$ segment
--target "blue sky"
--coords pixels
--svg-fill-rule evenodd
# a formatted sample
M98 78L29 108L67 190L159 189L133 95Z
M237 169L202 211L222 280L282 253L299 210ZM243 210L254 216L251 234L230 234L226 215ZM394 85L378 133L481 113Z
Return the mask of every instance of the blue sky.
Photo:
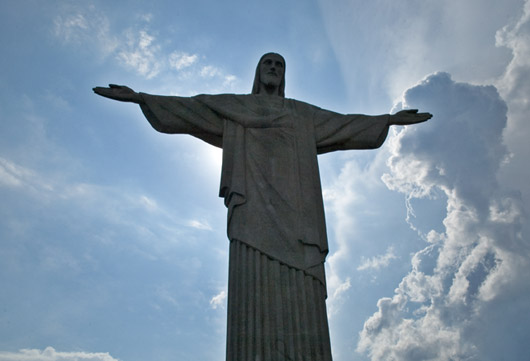
M223 1L199 0L191 2L171 1L16 1L0 1L0 75L0 361L57 361L224 360L228 242L226 238L226 211L218 194L222 152L189 136L159 134L151 128L136 105L113 102L93 94L91 88L111 83L124 84L146 93L188 96L203 93L249 93L256 62L264 52L277 51L286 57L286 96L344 113L382 114L413 107L435 114L429 122L413 127L395 128L380 150L330 153L319 158L330 245L327 267L329 315L333 356L336 361L429 360L525 360L530 329L530 283L529 188L530 0L410 1Z

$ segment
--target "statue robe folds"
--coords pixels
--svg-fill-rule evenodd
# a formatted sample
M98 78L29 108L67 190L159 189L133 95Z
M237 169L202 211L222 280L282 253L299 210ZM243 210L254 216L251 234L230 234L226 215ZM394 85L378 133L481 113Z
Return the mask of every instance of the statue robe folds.
M325 110L297 100L259 95L200 95L189 98L140 94L145 102L141 106L143 113L156 130L165 133L186 133L224 149L220 191L228 210L227 234L231 242L229 276L227 361L266 360L331 360L331 355L325 303L326 296L324 263L328 250L323 204L317 158L317 154L338 150L378 148L384 141L388 131L388 116L344 115Z

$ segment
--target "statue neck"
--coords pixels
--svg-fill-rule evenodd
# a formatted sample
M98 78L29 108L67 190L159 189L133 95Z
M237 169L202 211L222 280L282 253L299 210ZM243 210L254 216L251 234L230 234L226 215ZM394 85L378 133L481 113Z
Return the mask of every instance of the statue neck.
M261 83L260 88L259 94L271 96L279 96L279 87L274 85L266 84Z

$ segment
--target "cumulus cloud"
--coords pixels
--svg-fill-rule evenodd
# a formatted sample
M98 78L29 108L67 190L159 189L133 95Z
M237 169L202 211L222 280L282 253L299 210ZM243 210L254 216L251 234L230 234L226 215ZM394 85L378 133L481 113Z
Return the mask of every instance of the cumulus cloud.
M511 154L509 161L505 163L500 176L503 182L522 192L526 207L530 206L530 189L528 181L530 177L530 169L527 162L530 157L530 147L528 147L528 140L530 136L530 125L527 120L530 112L530 1L526 1L520 18L499 30L496 35L496 46L508 48L512 53L512 59L503 75L496 83L502 96L508 104L508 123L504 133L504 141Z
M431 111L435 117L425 124L404 128L390 143L392 154L388 164L391 171L382 178L389 188L403 193L410 199L430 197L440 190L447 200L447 213L443 222L444 232L429 230L422 233L428 245L413 256L412 269L402 280L393 297L381 298L378 303L378 311L365 322L358 345L358 351L367 353L372 360L496 360L498 356L515 352L505 348L502 334L494 332L477 338L471 331L489 315L484 309L495 309L494 313L500 313L510 302L503 297L506 293L522 295L529 291L528 283L524 276L530 271L528 242L520 230L525 220L519 193L506 191L497 181L496 174L508 155L502 136L506 123L506 105L493 86L479 86L454 82L447 73L435 73L407 91L397 109L412 107ZM518 306L521 313L528 313L528 307ZM517 320L507 319L501 323L506 324ZM434 267L424 267L434 261ZM491 353L492 343L496 352Z
M120 361L113 357L108 353L73 352L63 352L57 351L52 347L48 347L43 350L35 349L23 349L16 352L6 352L0 351L0 361Z

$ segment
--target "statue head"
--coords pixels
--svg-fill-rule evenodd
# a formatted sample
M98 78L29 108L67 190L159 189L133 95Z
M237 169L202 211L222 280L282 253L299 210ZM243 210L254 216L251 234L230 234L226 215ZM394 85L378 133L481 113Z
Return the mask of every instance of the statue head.
M257 66L252 90L252 94L256 94L265 93L266 88L273 89L277 89L277 95L285 98L285 60L280 54L274 53L265 53L260 59Z

